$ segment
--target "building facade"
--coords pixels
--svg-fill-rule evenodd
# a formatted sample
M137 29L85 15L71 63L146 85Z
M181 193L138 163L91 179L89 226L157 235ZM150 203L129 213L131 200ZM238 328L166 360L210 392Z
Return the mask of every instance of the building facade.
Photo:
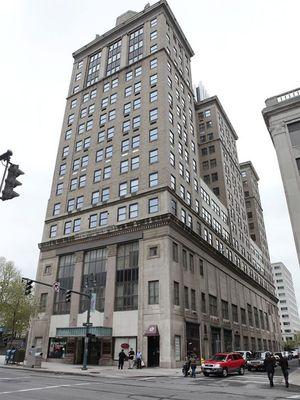
M300 196L300 88L295 90L277 95L266 100L266 108L263 109L262 113L276 151L277 156L285 192L297 253L300 265L300 204L299 200Z
M272 263L272 267L276 291L276 295L279 300L278 304L280 319L282 340L284 341L295 340L295 335L300 333L300 321L298 308L295 294L292 276L289 270L281 261L277 263Z
M187 352L193 351L206 357L218 350L279 348L279 324L273 280L262 265L259 269L251 250L242 184L237 157L233 168L240 190L229 195L220 182L219 192L211 190L201 176L202 154L198 119L199 107L211 108L209 104L194 103L190 63L193 52L167 3L160 1L139 13L129 12L118 18L115 27L74 53L74 63L42 239L37 279L49 283L60 282L61 287L79 291L91 286L96 294L91 329L89 363L102 364L113 362L123 344L142 351L147 366L174 367L180 365ZM32 321L28 344L42 346L45 357L78 363L82 362L83 340L87 306L84 299L72 293L71 303L66 303L64 291L57 293L38 285L36 294L40 301L40 313ZM243 212L243 222L238 219Z

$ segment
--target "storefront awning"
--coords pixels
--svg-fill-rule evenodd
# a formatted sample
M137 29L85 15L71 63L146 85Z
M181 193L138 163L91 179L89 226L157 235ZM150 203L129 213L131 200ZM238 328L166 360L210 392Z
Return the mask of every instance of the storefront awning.
M56 328L56 336L59 337L84 337L86 334L86 327L65 327L63 328ZM97 327L91 326L93 327L89 327L89 333L96 336L97 337L111 337L112 335L112 328L106 327L100 327L102 326Z
M144 336L159 336L159 332L158 327L157 325L149 325L149 326L146 331L145 330Z

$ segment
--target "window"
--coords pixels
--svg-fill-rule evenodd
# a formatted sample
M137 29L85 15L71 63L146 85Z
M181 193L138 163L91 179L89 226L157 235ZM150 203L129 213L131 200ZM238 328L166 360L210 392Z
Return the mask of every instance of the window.
M148 284L148 303L149 305L154 304L159 304L159 281L149 281Z
M99 125L104 125L106 123L107 119L107 115L106 114L102 114L100 117L99 123L101 124Z
M132 119L132 123L133 129L136 129L140 127L141 121L141 117L139 116L137 116Z
M77 196L76 203L76 208L78 209L82 208L84 201L84 196L79 196L78 198Z
M158 162L158 149L153 149L155 150L151 150L149 153L149 164L152 164Z
M155 198L149 199L148 202L148 211L150 214L155 213L159 211L159 201L157 197Z
M158 49L158 45L156 44L155 44L151 46L150 49L150 54L151 54L155 53Z
M81 219L79 218L80 219L75 219L73 223L73 232L77 232L80 231Z
M95 161L98 162L102 161L103 159L104 151L105 150L101 149L96 152L96 156Z
M140 108L141 106L141 100L139 97L137 100L136 98L133 102L133 109L135 110Z
M74 114L70 114L72 115L69 115L68 120L68 124L72 124L74 120Z
M131 170L135 170L139 168L139 156L132 158L131 161Z
M92 129L93 127L93 120L89 120L88 122L87 120L86 127L86 131L88 131Z
M197 310L196 305L196 291L193 289L191 289L191 308L194 312L195 311Z
M149 98L150 102L158 101L157 100L158 96L157 92L158 94L157 90L150 92Z
M118 221L122 221L126 219L127 218L126 213L126 207L119 207L118 210L118 214L117 219Z
M142 58L143 54L143 27L140 27L140 28L133 32L129 35L129 45L128 60L129 64L131 64L137 61Z
M65 140L67 140L71 138L72 134L72 130L70 129L66 131L65 134Z
M104 168L103 173L103 179L109 179L111 176L111 166L108 166Z
M131 95L132 93L132 86L128 86L130 87L125 88L124 96L127 97Z
M179 292L179 283L175 281L174 282L174 305L180 306L178 305L180 305Z
M149 141L151 142L157 140L158 136L158 129L156 128L152 129L149 132Z
M130 204L129 207L129 219L138 217L138 204L136 203L132 204Z
M150 69L153 69L157 67L158 63L157 58L156 58L152 60L150 60Z
M53 212L53 216L58 215L59 215L60 211L60 205L61 207L60 203L56 203L55 205L54 203Z
M134 179L130 181L130 193L136 193L138 190L139 186L139 182L138 178L136 179Z
M128 160L123 160L122 162L121 160L120 167L120 173L123 173L128 172L129 168L129 164Z
M139 246L138 242L134 242L123 245L119 245L117 250L116 281L115 311L138 309L138 268L139 250Z
M152 123L156 121L157 121L158 117L158 109L156 108L157 109L153 109L149 111L149 119L150 123Z
M77 178L73 178L72 180L71 178L70 185L70 190L73 191L71 190L76 190L77 188Z
M218 316L218 315L217 298L215 296L209 295L209 309L210 315L214 316Z
M227 319L228 321L229 317L229 311L228 302L223 300L222 299L221 305L222 303L222 317L223 319Z
M62 164L60 167L59 171L59 175L61 176L65 175L66 171L66 164Z
M135 135L132 139L132 149L135 149L139 147L140 145L140 137L138 134L136 137Z
M171 176L171 188L174 190L176 190L176 179L172 174Z
M172 242L172 257L174 262L178 262L178 244L176 242Z
M71 107L71 109L76 107L77 105L77 99L75 99L71 101L70 109Z
M105 157L106 159L110 159L112 157L113 151L113 146L108 146L107 148L106 146L105 153Z
M149 176L149 187L154 187L158 185L158 172L153 172L155 173L150 173Z
M201 311L202 313L206 313L206 298L205 293L201 292Z
M154 74L150 76L150 86L153 86L157 84L157 74Z
M106 210L105 212L101 212L99 218L99 224L100 226L104 226L107 225L108 221L108 213Z
M127 195L127 182L122 182L124 183L120 183L119 186L119 196L123 196Z
M117 87L119 82L118 78L116 78L112 80L111 87L113 88Z
M81 167L83 168L87 166L88 165L88 161L89 159L88 155L84 156L83 156L81 160Z
M45 312L46 310L47 305L48 293L42 293L40 297L39 308L39 312Z
M116 103L117 99L117 93L113 93L110 97L110 103L112 104Z
M174 168L175 166L175 156L171 151L170 153L170 157L169 155L170 159L170 163Z
M153 18L150 22L150 26L151 28L156 26L157 24L157 18Z
M134 84L134 93L136 94L140 93L141 89L141 82L138 82Z
M123 153L129 151L129 139L125 139L127 140L123 140L121 144L121 152Z
M131 123L129 119L128 121L124 121L123 124L123 133L126 133L130 131Z
M102 202L108 201L110 196L110 189L108 188L104 188L103 187L102 192L101 198Z
M55 238L57 234L57 225L52 225L50 226L50 230L49 237L51 238Z
M64 230L64 234L67 235L65 234L69 234L71 233L72 225L72 221L67 221L66 223L65 221Z
M188 287L185 286L184 289L184 301L185 309L189 309L189 298Z
M241 321L243 325L246 325L246 310L243 308L241 308Z
M97 214L92 214L94 215L90 215L89 218L89 227L90 229L98 227L97 226Z
M95 170L94 173L93 182L95 183L100 182L101 178L101 169L97 170Z
M238 315L238 309L236 305L232 304L232 318L233 322L239 322Z
M125 104L124 105L123 110L123 114L127 116L129 113L130 115L131 109L131 104L130 102Z
M109 110L108 116L108 120L110 121L115 119L116 117L116 110L111 110L110 112Z
M123 41L119 40L118 41L112 44L108 47L108 57L106 74L108 76L113 74L120 69L121 46L122 42Z
M96 97L97 93L97 89L95 89L91 91L90 95L90 99L92 99Z
M98 191L96 191L92 193L91 202L92 206L93 205L97 204L100 200L100 192Z

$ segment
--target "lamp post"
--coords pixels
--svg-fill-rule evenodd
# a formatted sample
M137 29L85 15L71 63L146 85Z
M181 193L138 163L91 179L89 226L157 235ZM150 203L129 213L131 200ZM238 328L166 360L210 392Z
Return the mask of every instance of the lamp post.
M84 340L84 346L83 363L82 370L87 370L88 356L89 335L89 329L92 324L90 322L91 304L92 294L94 290L94 288L96 284L96 280L94 274L92 273L86 277L86 282L85 284L86 290L84 295L88 298L87 317L86 323L84 324L86 328L86 334ZM92 285L90 287L90 281L92 281Z

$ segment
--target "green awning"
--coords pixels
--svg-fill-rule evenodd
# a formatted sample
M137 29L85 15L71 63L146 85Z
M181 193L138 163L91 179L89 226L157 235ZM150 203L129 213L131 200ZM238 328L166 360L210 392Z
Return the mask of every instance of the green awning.
M56 328L56 336L63 337L84 337L86 334L86 327L65 327L63 328ZM102 326L97 327L91 326L93 327L89 327L89 333L94 335L98 337L111 337L112 335L112 328L108 327L100 327Z

